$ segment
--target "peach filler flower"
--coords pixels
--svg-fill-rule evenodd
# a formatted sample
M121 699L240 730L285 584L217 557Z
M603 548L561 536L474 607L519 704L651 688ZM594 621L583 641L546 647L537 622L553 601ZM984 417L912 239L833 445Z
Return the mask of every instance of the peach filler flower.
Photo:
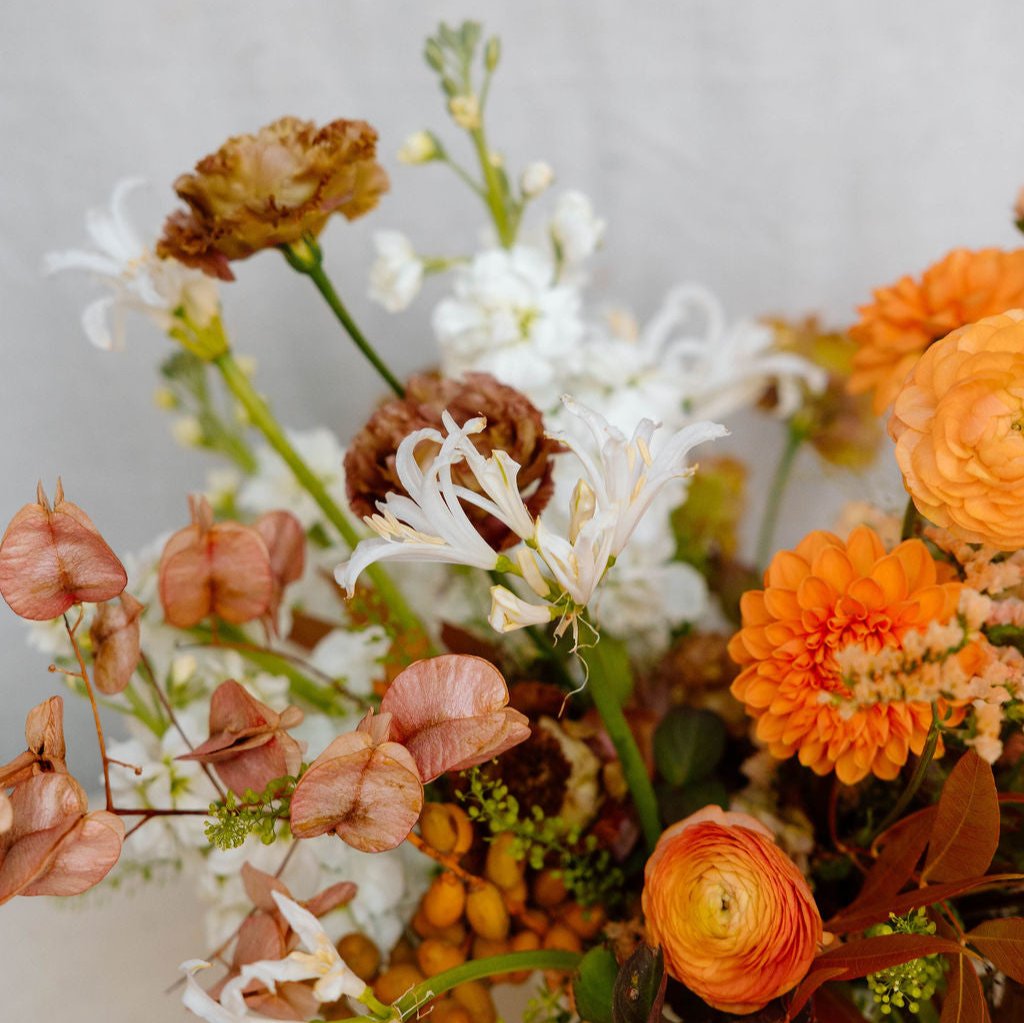
M1024 311L1016 310L959 329L927 351L899 392L888 427L904 482L919 512L966 542L987 544L1007 552L1024 546Z
M854 370L849 386L852 394L874 391L874 410L879 415L891 404L912 367L930 345L965 324L1024 305L1024 249L1007 252L994 248L975 251L956 249L926 271L919 280L906 275L891 286L875 289L873 302L859 308L860 319L849 332L860 347L854 358Z
M822 937L822 922L809 887L797 867L775 843L770 831L752 816L709 806L665 830L646 866L642 902L651 942L662 946L667 971L713 1007L734 1014L751 1014L797 985L806 974Z
M364 121L338 119L318 129L314 123L285 116L255 133L229 138L217 152L200 159L193 173L180 176L173 187L189 208L171 213L156 249L158 256L172 258L225 280L234 279L227 262L248 257L263 249L299 242L305 235L318 236L332 214L342 213L349 221L373 209L389 185L386 173L376 160L376 130Z
M743 668L731 690L757 720L756 735L781 760L797 754L801 763L822 775L834 769L841 782L852 785L870 773L892 780L910 755L922 751L932 720L931 704L923 700L877 700L861 705L845 682L836 656L853 644L872 655L891 648L901 649L908 634L924 631L933 622L946 622L957 613L960 584L939 581L938 567L922 540L906 540L887 555L878 534L865 525L854 529L846 542L826 531L813 531L794 549L777 552L765 574L765 590L749 591L741 599L742 629L730 641L730 655Z

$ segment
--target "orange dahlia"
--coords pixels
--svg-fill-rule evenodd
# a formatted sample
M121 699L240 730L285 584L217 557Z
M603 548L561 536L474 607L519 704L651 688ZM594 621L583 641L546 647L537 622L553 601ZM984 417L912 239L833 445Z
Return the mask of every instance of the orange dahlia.
M851 785L871 773L883 779L893 779L910 754L921 752L932 720L930 703L901 701L856 705L842 679L835 654L853 643L870 653L900 647L907 632L924 630L931 621L945 622L956 613L960 583L939 581L938 566L921 540L906 540L887 555L878 534L862 525L852 531L846 543L830 532L813 531L794 550L777 552L765 574L765 590L749 591L741 599L742 627L730 641L730 654L742 669L731 690L757 721L756 733L773 755L783 760L796 753L801 763L822 775L834 769L840 781Z
M890 405L911 368L930 344L965 324L1024 305L1024 249L1009 252L990 248L977 251L957 248L927 270L919 280L906 275L894 284L874 291L874 301L859 308L860 320L848 333L860 346L854 357L849 389L854 394L874 390L873 410L879 415Z

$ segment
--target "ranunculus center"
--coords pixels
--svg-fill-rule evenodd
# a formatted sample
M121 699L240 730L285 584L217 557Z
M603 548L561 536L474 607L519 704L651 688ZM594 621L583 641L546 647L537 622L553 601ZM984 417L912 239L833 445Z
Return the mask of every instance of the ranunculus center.
M749 907L747 895L734 879L716 869L711 869L702 874L696 884L693 896L694 919L698 930L711 938L727 938L741 929Z

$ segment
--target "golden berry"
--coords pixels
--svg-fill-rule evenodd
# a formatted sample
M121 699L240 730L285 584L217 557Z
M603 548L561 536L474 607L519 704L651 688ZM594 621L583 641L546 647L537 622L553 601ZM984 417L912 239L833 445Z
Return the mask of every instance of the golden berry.
M389 966L393 967L402 964L415 964L416 960L415 949L409 939L403 936L396 943L392 949L389 958Z
M514 855L516 836L509 832L498 835L490 845L487 854L484 872L487 878L503 890L514 889L523 882L524 863Z
M379 949L373 941L361 933L356 932L344 936L338 943L337 948L341 957L352 971L362 980L370 982L379 970L381 962L381 955Z
M479 981L468 981L454 988L451 994L454 1000L464 1007L469 1013L474 1023L496 1023L497 1013L490 992L485 984Z
M551 908L566 900L568 896L560 871L549 869L539 872L533 883L534 902L543 908Z
M560 949L575 952L582 952L582 944L580 936L566 925L561 923L555 923L543 938L543 948L548 949Z
M433 976L460 965L465 961L466 955L464 949L460 947L437 938L427 938L417 948L417 961L420 968L428 977Z
M491 940L502 940L507 936L509 929L509 915L498 888L494 884L485 883L469 893L466 900L466 917L471 927L479 936Z
M428 922L437 928L444 928L456 923L463 915L466 903L465 889L461 881L451 873L446 872L436 877L422 899L422 911Z
M603 926L605 921L605 913L600 906L581 907L578 903L571 902L559 909L559 920L571 929L583 939L594 938Z
M492 940L480 936L476 936L473 941L472 948L472 959L478 959L489 958L507 953L509 949L509 943L505 940Z
M453 999L446 998L441 1000L434 1002L429 1016L432 1023L475 1023L468 1009Z
M381 974L373 984L373 988L375 996L386 1004L391 1004L417 984L426 979L421 971L415 966L411 964L400 964L391 967Z

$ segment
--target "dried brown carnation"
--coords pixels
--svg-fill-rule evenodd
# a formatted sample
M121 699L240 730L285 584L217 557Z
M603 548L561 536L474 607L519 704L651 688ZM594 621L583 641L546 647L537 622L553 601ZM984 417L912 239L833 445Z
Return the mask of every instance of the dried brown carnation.
M397 447L408 434L427 427L442 429L442 414L446 409L460 427L476 416L486 417L486 429L472 438L477 449L486 458L495 450L504 450L522 467L517 479L528 510L536 517L543 509L553 493L553 455L562 450L560 443L545 436L542 414L522 393L483 373L468 373L459 381L433 373L425 373L409 379L404 398L389 401L380 406L350 444L345 461L348 499L353 512L361 516L373 515L389 491L404 493L395 468ZM465 511L483 538L498 551L514 544L519 538L501 522L480 509L464 503ZM463 464L454 466L452 476L456 484L479 492L479 485L469 468ZM417 450L417 457L432 458L431 444L423 443Z
M199 160L193 173L180 176L173 187L189 208L170 214L156 252L228 281L234 278L227 262L245 258L263 249L298 242L305 235L318 236L333 213L342 213L349 221L373 209L388 186L388 176L376 160L376 130L364 121L338 119L318 129L313 122L285 116L255 133L231 137L218 151Z

